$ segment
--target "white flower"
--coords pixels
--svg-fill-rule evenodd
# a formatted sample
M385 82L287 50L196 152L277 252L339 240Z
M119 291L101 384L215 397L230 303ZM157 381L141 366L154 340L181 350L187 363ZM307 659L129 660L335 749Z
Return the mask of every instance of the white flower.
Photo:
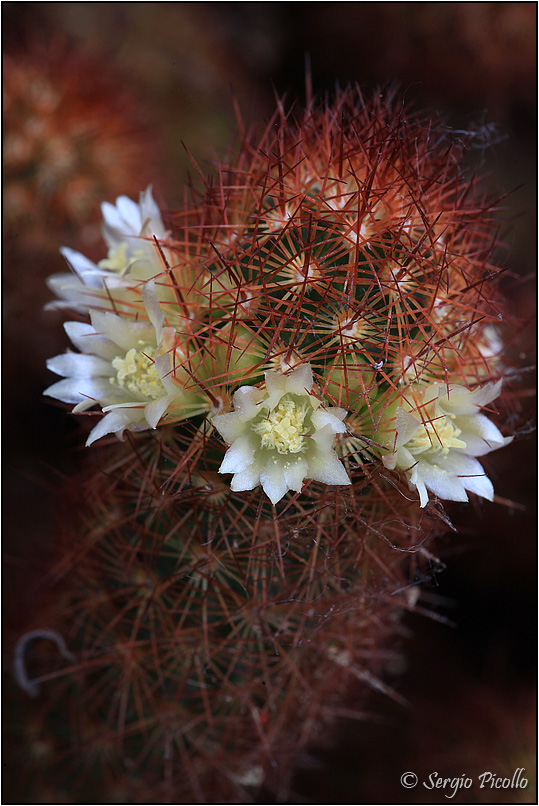
M160 240L165 239L167 235L158 206L153 198L151 185L141 193L138 204L125 196L118 197L115 205L105 202L101 205L104 221L102 232L109 249L116 249L126 243L129 251L133 255L145 245L139 240L143 237L151 240L154 235Z
M197 394L191 394L183 390L172 378L175 330L169 327L163 327L164 317L156 295L154 281L149 281L144 287L142 294L149 321L130 320L109 312L90 311L91 323L67 322L64 326L69 337L80 353L68 352L47 361L48 368L64 378L48 388L44 394L67 403L76 404L73 410L76 414L99 403L105 415L91 431L86 444L89 445L106 434L115 433L120 439L125 430L140 431L155 427L171 406L185 410L188 416L204 409Z
M67 247L60 250L74 272L52 275L47 281L50 288L62 300L51 303L46 307L59 308L69 307L84 311L93 308L126 312L140 299L140 287L143 283L164 273L165 269L160 252L153 239L154 235L160 240L166 239L168 234L164 227L159 210L149 186L140 196L139 204L124 196L119 197L114 205L107 202L102 204L103 222L102 232L108 248L108 256L96 264L77 251ZM162 288L158 286L157 293L161 297L167 288L164 282ZM112 291L114 296L114 306L110 298Z
M274 505L290 490L300 492L305 478L333 485L348 485L350 481L343 466L332 448L336 434L345 433L346 427L342 421L346 415L345 409L332 407L324 408L316 397L310 394L314 382L310 364L303 364L287 375L269 371L265 373L267 391L248 386L242 387L234 394L234 412L213 417L212 422L229 446L219 470L220 473L234 473L230 486L233 491L251 490L260 484Z
M389 432L381 426L377 438L393 452L383 457L384 465L390 469L398 468L406 473L410 488L419 490L420 506L424 507L428 500L428 490L444 500L468 501L467 490L492 501L494 494L493 486L476 457L482 456L511 442L512 437L503 437L498 428L478 409L494 400L500 393L502 381L491 382L473 391L457 385L434 384L409 390L411 400L406 398L397 410Z

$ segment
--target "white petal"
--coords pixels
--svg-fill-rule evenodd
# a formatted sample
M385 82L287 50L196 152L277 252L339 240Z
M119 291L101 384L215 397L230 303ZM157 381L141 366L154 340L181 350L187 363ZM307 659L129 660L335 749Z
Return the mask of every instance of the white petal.
M317 452L313 456L309 458L309 465L308 478L330 485L348 485L351 483L344 467L337 457L335 451L325 452Z
M46 278L46 284L55 295L62 298L69 295L74 296L78 296L84 287L79 278L72 274L61 273L57 273Z
M91 311L90 314L92 325L99 334L107 337L126 352L133 347L137 347L139 340L146 344L155 344L155 331L153 327L150 323L138 322L131 320L125 319L113 313L96 311Z
M447 455L437 454L433 462L443 469L456 475L462 476L469 475L483 475L484 471L479 462L473 457L451 450Z
M168 395L154 400L145 407L145 418L150 428L155 429L161 418L169 406L173 397L172 395Z
M163 355L154 356L154 364L157 372L167 392L171 395L176 391L179 391L179 387L174 384L171 368L171 355L167 353Z
M98 439L110 433L114 433L121 439L125 430L138 431L147 430L148 426L145 422L139 423L134 422L122 411L115 410L105 415L90 433L85 446L89 446Z
M70 322L64 322L64 328L73 345L79 349L82 353L95 355L110 362L118 355L118 348L112 341L96 333L92 325L81 322Z
M260 471L260 480L265 493L267 494L273 504L276 504L287 492L289 488L285 480L282 464L280 459L273 459Z
M254 387L244 386L235 392L233 399L235 413L245 422L251 420L261 411L257 404L264 396L263 391Z
M392 453L382 456L382 461L384 465L387 469L392 470L396 468L397 460L397 452L392 452Z
M64 300L53 300L46 303L43 309L46 311L55 310L59 310L63 311L68 310L72 311L74 310L84 312L88 309L88 305L76 301L73 299L68 301Z
M286 392L276 389L271 392L269 392L261 404L268 412L270 412L275 409L276 409L279 404L281 399Z
M421 389L421 404L423 408L432 403L436 404L442 395L447 395L448 387L446 384L434 383ZM456 387L449 387L452 389Z
M230 413L224 414L214 416L211 421L213 425L221 435L228 445L232 445L245 431L246 427L245 423L235 411Z
M342 421L346 415L346 410L341 408L325 409L321 407L316 411L312 413L311 420L316 430L329 426L333 434L342 433L346 433L346 427ZM338 412L340 414L335 414L334 412Z
M425 484L421 478L417 476L415 483L412 483L411 486L416 488L419 494L420 498L420 508L424 508L428 502L429 499L427 490Z
M231 489L236 492L253 489L260 484L260 471L258 465L256 464L251 465L243 471L235 474L231 481Z
M83 280L85 285L96 287L101 287L103 272L97 265L82 254L68 247L61 247L59 251L73 269L78 277ZM68 277L71 275L53 275L53 277Z
M423 481L427 488L441 499L457 501L468 501L468 497L461 480L451 473L442 468L425 461L419 461L417 469L418 475Z
M58 375L70 378L88 378L94 376L100 376L109 377L113 372L110 362L93 355L74 353L65 353L47 360L47 368Z
M141 220L139 206L133 201L124 196L117 198L115 206L107 202L102 203L101 207L103 218L103 234L109 248L114 247L125 241L127 236L139 236L141 229Z
M88 323L73 321L64 322L64 329L73 344L83 353L93 353L94 351L90 348L92 337L96 337L95 329Z
M121 218L115 205L114 205L106 201L101 204L101 209L104 226L108 228L117 229L121 228Z
M284 468L284 477L288 488L297 492L301 492L303 481L308 475L309 466L306 460L300 458L295 461L289 463L285 463Z
M144 419L145 403L138 400L133 400L125 401L125 398L123 401L115 403L107 403L107 405L102 408L103 412L124 409L129 417L130 421L140 421Z
M172 351L174 347L175 337L176 332L175 328L171 327L164 327L162 331L161 338L159 345L159 353L161 354Z
M469 477L462 477L461 480L464 486L467 490L476 494L490 501L494 501L494 489L491 481L485 474L477 476Z
M467 415L476 413L478 408L486 405L498 397L501 390L502 382L500 379L497 383L490 382L481 387L471 391L461 386L452 384L445 388L440 385L444 391L440 393L440 404L443 410L451 413Z
M223 473L238 473L244 471L253 462L255 450L253 444L248 436L242 436L234 442L232 446L227 451L218 472Z
M76 414L80 413L85 412L93 407L96 403L95 399L86 398L80 402L76 404L72 410L72 413Z
M484 415L479 413L471 416L456 416L454 423L463 433L458 437L466 443L466 448L461 450L465 453L472 456L482 456L505 445L512 441L512 437L504 438L498 428Z
M396 430L397 434L396 445L397 450L401 446L406 444L414 435L420 426L422 424L407 411L399 406L396 415Z
M153 279L145 284L142 291L143 301L150 320L156 332L156 342L159 343L162 329L165 318L165 314L161 310L155 289L155 283Z
M113 403L119 404L125 401L126 394L123 388L109 384L107 388L105 379L90 379L94 381L91 388L89 385L88 390L84 389L87 393L80 402L75 405L72 411L74 413L79 413L85 411L94 406L97 402L102 406ZM69 382L80 384L82 381L71 381ZM92 387L92 394L87 394ZM82 387L78 386L79 390Z
M139 205L144 217L147 218L151 218L160 219L161 213L157 204L153 198L152 185L150 185L143 191L141 191L139 199Z
M280 397L285 394L286 388L286 377L279 373L272 371L265 371L265 379L266 387L269 397L276 394Z
M140 194L140 199L139 203L143 227L149 231L150 235L154 234L160 239L165 238L167 234L163 224L160 210L152 195L152 187L148 185L148 188Z
M69 378L57 382L46 389L43 394L66 403L75 404L86 404L85 409L97 402L101 404L106 400L113 400L118 398L117 389L105 379L101 378Z
M315 431L311 437L312 442L315 443L319 452L330 452L333 446L335 438L335 432L332 430L331 425L327 425L322 428Z
M121 196L116 199L116 207L122 220L122 224L125 228L126 234L132 234L136 236L140 235L142 228L142 220L140 206L134 201L125 196Z
M81 305L85 308L92 304L103 303L102 280L100 279L96 287L87 284L83 284L75 274L56 274L47 278L47 285L54 294L62 299L68 300L73 305ZM58 302L48 303L49 308L57 307L69 307Z
M478 400L478 405L483 406L487 405L494 400L500 395L503 383L502 379L499 379L496 383L490 382L485 385L481 390L483 394Z
M408 470L412 468L417 465L417 460L406 447L407 446L403 445L396 451L397 460L396 465L399 469Z
M486 475L482 466L475 458L452 451L446 456L437 458L437 463L445 469L453 473L458 477L465 489L492 501L494 496L494 490L492 484Z
M341 407L325 407L323 410L327 413L337 418L341 421L343 421L347 415L347 410Z
M311 391L313 384L313 376L311 367L309 363L301 365L292 371L289 375L285 376L285 387L287 392L300 395Z

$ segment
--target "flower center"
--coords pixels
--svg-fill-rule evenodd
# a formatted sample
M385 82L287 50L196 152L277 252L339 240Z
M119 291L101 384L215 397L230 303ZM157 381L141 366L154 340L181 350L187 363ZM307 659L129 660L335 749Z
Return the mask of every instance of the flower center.
M107 258L100 260L98 264L100 268L115 272L123 276L135 261L144 254L141 250L135 250L132 257L128 257L128 242L122 242L115 248L109 249Z
M118 356L112 360L112 367L117 371L117 376L109 379L111 383L116 383L128 390L142 395L148 398L155 399L163 396L166 392L152 359L155 353L155 348L141 343L140 349L131 348L124 357Z
M300 408L293 400L284 400L265 418L253 426L255 431L261 436L261 445L266 448L275 449L281 454L301 452L304 445L304 437L302 433L306 412L305 404Z
M462 431L451 422L451 416L443 416L438 418L433 422L423 423L418 429L412 439L407 442L406 447L414 456L429 451L440 451L446 456L451 448L466 448L466 443L458 438Z
M128 245L125 241L118 245L118 247L109 249L107 258L101 260L98 264L101 268L119 273L123 273L129 267L129 261L127 254Z

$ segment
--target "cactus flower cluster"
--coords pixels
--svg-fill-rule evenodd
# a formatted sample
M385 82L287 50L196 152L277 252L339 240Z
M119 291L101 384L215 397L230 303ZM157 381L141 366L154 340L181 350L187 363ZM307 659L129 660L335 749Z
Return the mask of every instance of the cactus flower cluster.
M72 271L51 278L57 306L77 313L64 327L75 349L50 360L49 368L62 378L45 391L91 421L85 487L89 510L68 539L81 545L62 572L72 593L69 616L56 624L87 674L88 696L82 698L84 747L91 746L104 719L148 786L168 787L166 797L216 795L245 798L250 786L280 787L272 778L338 712L347 684L356 681L393 695L381 678L397 608L410 608L408 557L420 568L424 542L442 529L441 501L467 501L469 493L492 501L494 489L478 459L509 442L492 420L494 400L502 400L503 366L499 327L501 304L492 257L496 210L461 166L467 142L453 138L446 125L408 110L392 92L367 98L353 87L293 115L280 104L260 140L244 137L240 148L173 213L161 213L149 187L137 203L124 197L102 206L108 255L96 264L68 248L62 249ZM106 678L99 682L95 670L107 667Z
M79 352L51 359L48 368L68 379L52 385L45 394L73 404L77 413L98 404L106 416L91 432L87 445L110 432L122 437L125 429L137 431L211 412L210 421L230 446L219 472L233 473L232 490L247 490L261 484L274 504L290 489L300 494L305 477L329 484L351 483L333 450L334 435L353 432L343 424L347 412L362 418L361 434L388 469L400 469L420 494L421 507L428 501L427 488L443 499L467 501L465 489L492 500L493 489L476 458L509 442L479 410L500 395L501 379L494 383L483 352L466 341L478 329L464 307L470 304L464 280L476 270L477 256L456 245L462 238L482 240L482 232L462 232L463 215L450 185L430 178L419 202L403 170L411 166L364 153L365 143L345 143L345 127L340 128L340 142L327 131L289 146L290 154L260 177L265 156L220 189L221 205L212 201L202 213L208 218L221 218L221 223L182 228L184 243L174 242L148 187L137 204L126 197L102 205L108 256L95 264L68 247L61 250L74 273L51 276L50 285L62 301L51 304L90 313L91 325L69 322L65 329ZM227 345L226 368L221 377L209 378L207 359L217 344ZM463 326L468 355L450 342L455 323L467 314L471 321ZM220 410L235 391L233 414ZM313 370L317 375L318 397L312 397ZM306 404L289 396L306 395ZM331 437L319 437L322 426Z

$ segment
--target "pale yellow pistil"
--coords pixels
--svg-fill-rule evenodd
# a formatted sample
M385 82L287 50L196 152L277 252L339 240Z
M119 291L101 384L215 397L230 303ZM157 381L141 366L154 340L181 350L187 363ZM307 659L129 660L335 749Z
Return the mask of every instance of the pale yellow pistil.
M127 256L128 243L123 242L118 245L118 247L109 249L107 258L101 260L98 265L102 268L110 271L114 271L123 274L129 266L130 262Z
M155 348L141 343L140 349L131 348L124 357L118 356L112 360L112 366L117 372L117 376L109 379L111 383L118 384L128 390L142 395L148 398L155 399L163 396L166 392L152 359L155 353Z
M451 448L466 448L466 443L458 438L461 433L460 429L454 425L449 416L441 416L434 421L422 424L412 439L406 443L406 447L414 456L428 451L439 451L446 456Z
M303 448L304 438L302 434L305 416L305 407L300 408L292 401L288 400L280 403L276 409L269 414L267 418L255 425L254 429L261 437L261 445L266 448L275 449L281 454L300 452Z

